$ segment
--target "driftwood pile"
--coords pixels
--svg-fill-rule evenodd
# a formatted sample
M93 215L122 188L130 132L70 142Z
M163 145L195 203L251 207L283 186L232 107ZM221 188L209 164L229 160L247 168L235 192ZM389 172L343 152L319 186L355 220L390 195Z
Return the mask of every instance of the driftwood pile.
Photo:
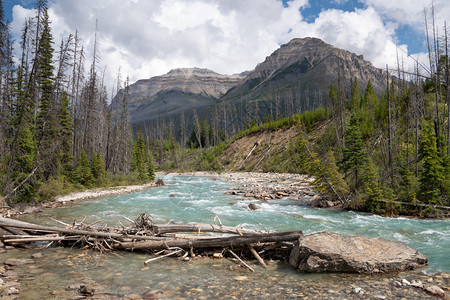
M295 242L303 235L302 231L274 232L270 233L233 227L223 226L219 220L219 225L211 224L155 224L147 213L141 214L135 221L125 218L132 226L109 226L100 225L101 220L88 224L81 222L74 222L70 224L54 220L65 227L43 226L6 218L0 217L0 239L5 244L15 245L27 243L47 242L44 248L56 243L73 247L90 248L101 251L122 250L150 250L161 256L147 260L145 263L165 257L174 255L181 256L186 260L197 255L220 257L231 255L247 268L253 271L236 253L237 252L244 257L252 256L258 260L261 265L265 266L264 258L288 258Z

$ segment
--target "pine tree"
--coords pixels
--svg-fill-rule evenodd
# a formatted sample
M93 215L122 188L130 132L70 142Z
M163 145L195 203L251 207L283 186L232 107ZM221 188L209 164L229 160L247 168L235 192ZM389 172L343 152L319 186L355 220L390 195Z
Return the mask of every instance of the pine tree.
M148 179L148 168L146 168L146 147L141 128L140 129L140 125L137 130L137 138L135 142L134 141L133 154L133 162L134 170L137 171L139 180L143 181L147 181Z
M436 142L436 137L433 131L432 125L426 122L423 129L419 150L420 159L423 163L423 169L420 175L420 196L422 201L426 203L437 204L439 203L439 196L441 193L441 189L445 178L444 174L445 168L444 170L442 159L439 157Z
M63 93L59 109L59 135L58 139L60 144L59 155L59 159L63 168L63 171L67 173L71 171L72 167L72 145L73 121L71 113L71 105L67 93Z
M13 109L13 114L10 125L11 137L8 141L10 149L10 156L8 159L8 165L5 176L6 180L2 191L6 195L10 194L13 190L19 187L15 193L18 197L18 201L28 201L34 198L39 187L39 181L34 178L29 178L29 180L20 186L17 185L24 181L35 170L35 160L37 148L36 142L33 135L34 131L34 121L33 117L34 107L34 103L30 98L26 96L22 69L20 65L17 71L17 75L14 93L15 100L12 105Z
M95 151L92 158L91 167L93 178L96 180L97 184L101 184L103 181L106 174L105 167L103 160L99 151Z
M85 186L90 186L92 183L94 179L88 158L85 150L83 149L80 157L78 160L77 166L74 173L76 182L80 183Z
M42 30L39 42L37 67L38 71L37 76L40 92L40 100L38 113L36 119L36 138L38 142L38 148L39 160L42 164L42 170L45 180L50 174L55 173L55 165L56 157L53 156L56 153L54 144L56 136L55 107L53 99L54 84L53 47L52 49L53 38L51 33L50 24L47 8L44 5L41 25L42 23Z
M153 161L153 157L152 153L149 153L147 157L147 175L149 180L154 180L156 176L155 171L155 169Z
M360 184L360 180L359 175L362 173L364 166L367 162L367 154L362 136L358 119L354 113L352 113L350 123L347 128L345 132L346 147L343 150L343 157L340 162L341 166L341 170L346 174L351 173L354 178L354 184L353 188L357 190Z
M329 149L328 153L328 158L325 163L320 161L315 153L312 153L312 157L315 167L315 171L313 175L317 178L313 183L318 191L327 195L334 198L338 198L341 202L345 202L346 197L349 193L349 189L347 184L338 169L334 155L332 149Z
M365 210L376 213L385 213L386 204L381 201L385 198L390 199L394 198L388 194L390 193L384 193L380 182L378 173L377 169L371 159L366 159L363 166L362 171L362 177L363 181L362 186L364 194L365 200Z

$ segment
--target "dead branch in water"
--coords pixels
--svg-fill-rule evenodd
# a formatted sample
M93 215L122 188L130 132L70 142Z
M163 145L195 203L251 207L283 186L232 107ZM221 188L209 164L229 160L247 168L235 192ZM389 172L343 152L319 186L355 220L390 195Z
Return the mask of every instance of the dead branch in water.
M239 249L241 254L249 258L255 257L261 265L266 266L264 259L260 256L261 252L270 259L277 253L284 252L286 243L298 240L303 235L301 231L277 232L264 232L222 225L219 219L219 225L213 224L154 224L149 214L144 213L139 215L135 221L128 219L132 225L126 227L122 224L116 227L110 227L102 225L98 221L88 224L81 222L68 223L53 219L53 221L64 227L38 225L11 219L0 217L0 227L6 229L7 234L0 236L0 240L7 244L18 244L42 242L49 242L67 246L94 249L101 252L115 250L143 251L152 250L160 250L166 254L147 260L145 264L157 260L182 253L186 256L206 255L219 251L230 254L240 261L242 265L252 270L233 250ZM173 250L168 254L166 250Z

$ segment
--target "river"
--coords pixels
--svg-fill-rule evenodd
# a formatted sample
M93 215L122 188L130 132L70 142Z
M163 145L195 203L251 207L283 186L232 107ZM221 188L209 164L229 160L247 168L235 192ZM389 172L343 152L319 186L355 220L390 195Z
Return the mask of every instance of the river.
M100 220L109 225L127 222L123 217L134 218L143 211L151 214L156 223L179 222L194 222L213 223L216 215L224 225L277 231L302 230L306 233L326 230L347 235L363 235L401 241L417 249L429 258L429 265L421 270L422 274L433 274L441 272L450 272L450 221L401 218L387 218L375 215L328 209L313 209L295 201L280 199L258 204L262 209L254 211L248 209L249 201L224 193L234 184L205 177L164 177L166 185L135 193L94 199L79 202L63 207L48 209L39 214L24 216L22 220L42 224L55 225L53 218L69 223L86 218L85 224ZM372 286L373 293L390 294L395 292L388 283L397 275L377 275L370 277L365 275L337 274L322 275L316 274L302 274L281 263L272 263L267 270L255 265L257 272L250 274L241 269L236 269L236 264L227 260L202 259L188 262L170 258L144 266L143 262L151 256L144 253L110 253L102 254L85 250L51 247L42 251L44 257L36 260L36 264L18 271L21 278L21 298L50 297L59 298L70 285L80 281L87 276L108 292L118 297L135 293L140 294L150 291L161 291L164 298L209 298L302 297L319 297L318 290L330 294L330 299L344 297L355 286L367 286L368 281L377 278L381 286ZM11 254L15 257L29 257L29 250L18 250Z

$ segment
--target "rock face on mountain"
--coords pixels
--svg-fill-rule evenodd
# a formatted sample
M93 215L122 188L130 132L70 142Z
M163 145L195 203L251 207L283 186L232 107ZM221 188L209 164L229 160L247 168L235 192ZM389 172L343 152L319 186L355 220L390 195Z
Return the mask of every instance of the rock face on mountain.
M207 69L193 68L182 68L172 70L167 74L137 81L129 86L128 105L132 123L137 123L150 120L159 117L164 117L178 113L183 110L200 107L214 103L222 95L233 86L237 84L245 77L245 73L232 75L222 75ZM119 99L123 99L123 90L121 90L111 103L113 108Z
M294 39L282 46L251 71L244 81L227 92L223 99L236 99L240 95L247 95L246 98L268 97L263 95L273 94L273 90L280 89L296 93L306 101L308 97L313 98L328 97L329 88L332 81L337 85L339 75L343 89L347 91L356 75L358 79L361 93L370 79L376 93L381 94L386 85L385 71L376 68L361 56L332 46L317 38L303 38L301 39Z

